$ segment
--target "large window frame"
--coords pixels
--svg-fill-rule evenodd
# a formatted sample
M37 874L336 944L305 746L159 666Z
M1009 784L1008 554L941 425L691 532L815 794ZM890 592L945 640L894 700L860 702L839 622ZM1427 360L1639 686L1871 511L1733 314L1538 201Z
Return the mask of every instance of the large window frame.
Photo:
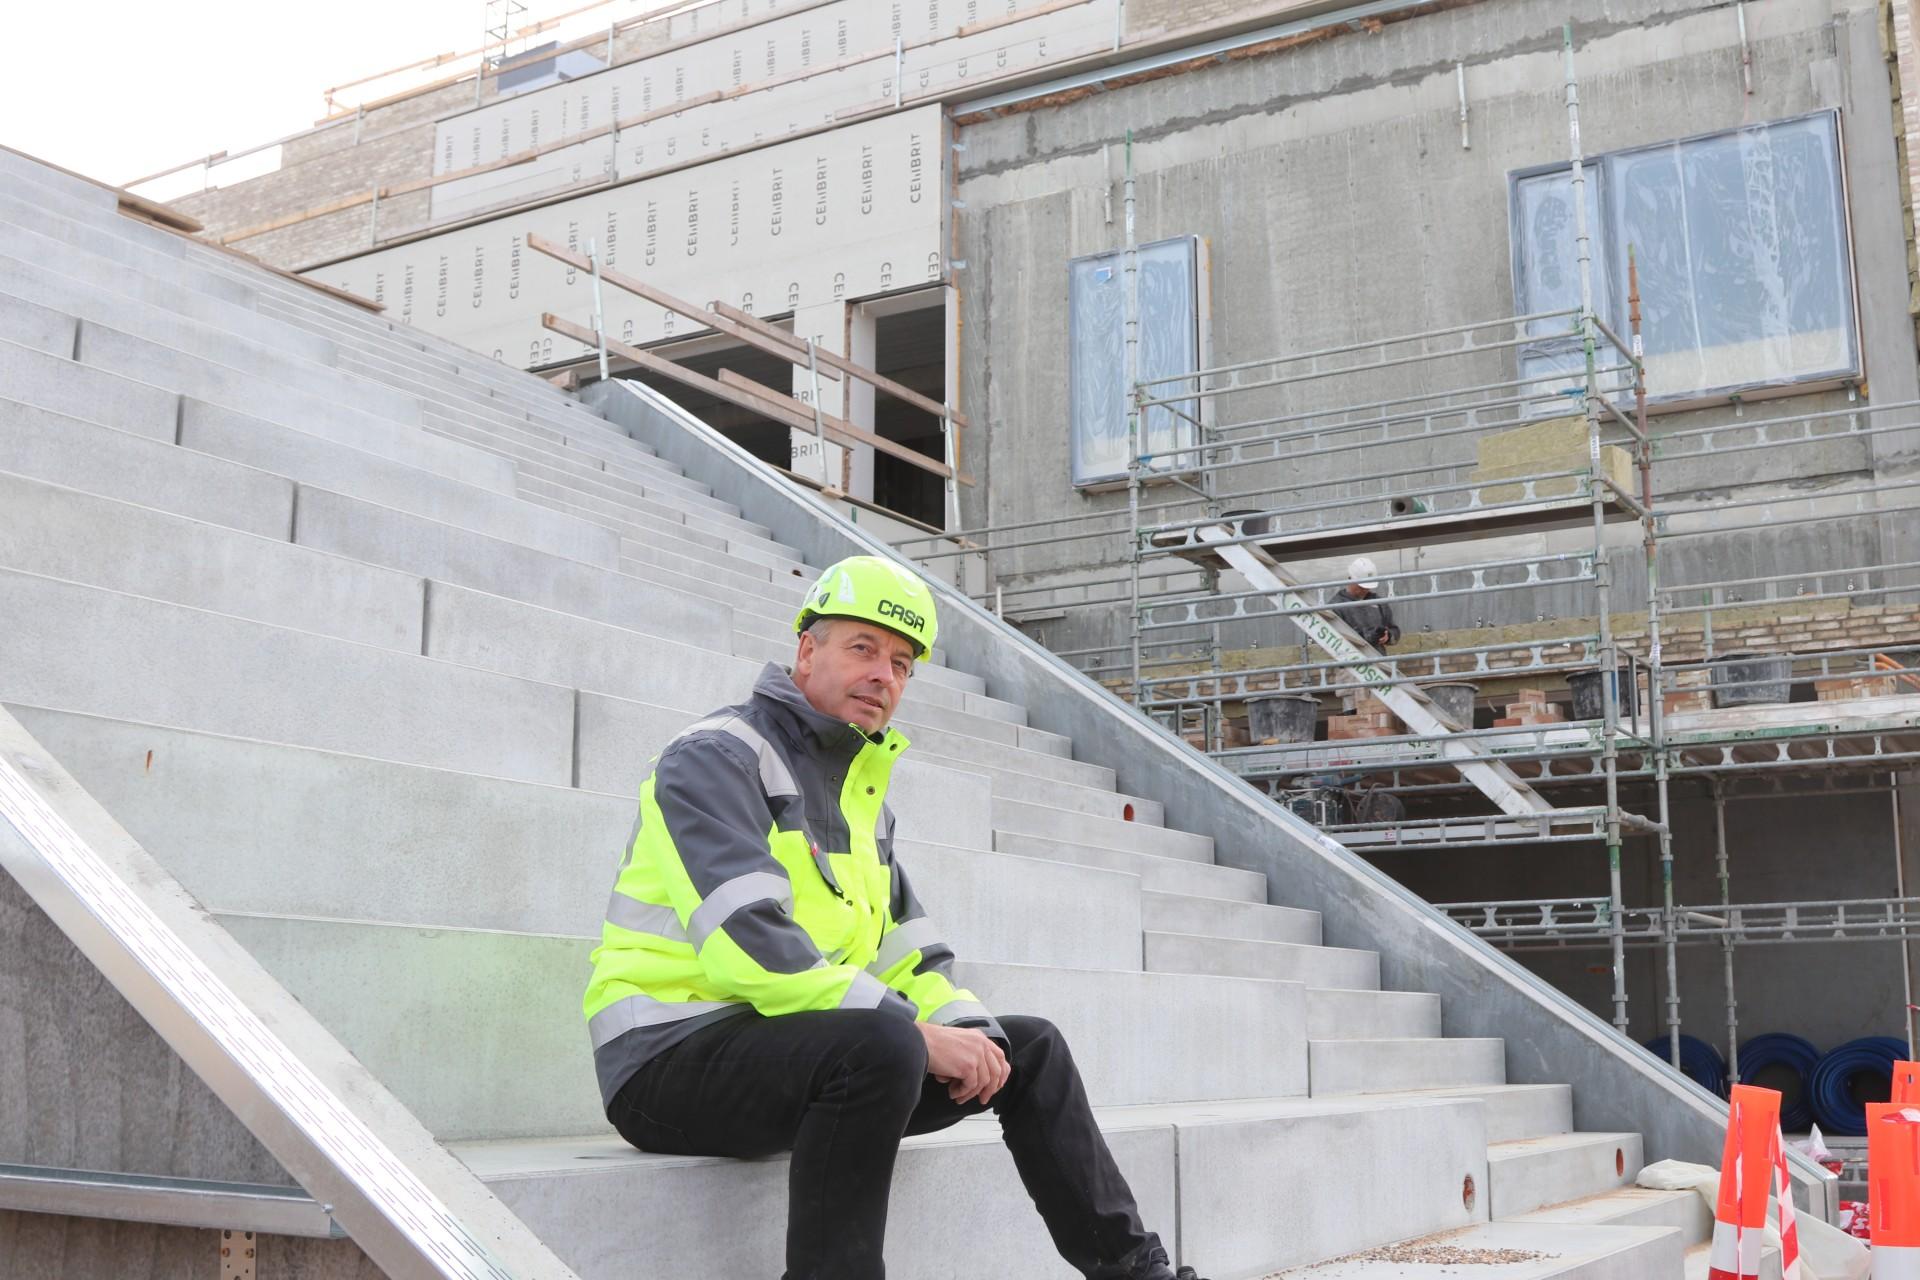
M1660 386L1659 353L1649 344L1649 408L1666 412L1712 404L1816 392L1864 383L1865 367L1843 122L1838 109L1823 110L1602 153L1585 159L1596 313L1620 334L1627 333L1627 244L1620 226L1621 171L1651 157L1738 138L1742 134L1802 128L1813 122L1825 123L1837 204L1831 249L1842 285L1837 296L1846 310L1835 329L1844 348L1839 362L1771 377L1732 376L1695 387ZM1578 280L1557 282L1560 296L1542 306L1540 296L1555 289L1535 283L1540 264L1529 261L1529 190L1540 178L1571 174L1569 162L1554 162L1510 171L1508 185L1511 279L1516 312L1527 313L1578 306ZM1531 328L1538 341L1519 350L1519 376L1558 385L1577 373L1582 359L1578 337L1565 336L1560 322L1536 322ZM1656 317L1650 314L1649 263L1642 249L1640 271L1645 327L1651 335ZM1574 261L1574 231L1571 218L1565 217L1563 268ZM1792 343L1829 330L1790 330L1765 340ZM1736 343L1696 346L1702 357L1736 347ZM1700 312L1698 290L1688 293L1690 312ZM1555 397L1545 397L1541 409L1547 412Z
M1067 453L1072 487L1085 493L1108 490L1127 482L1125 425L1129 389L1124 384L1124 249L1074 257L1067 263ZM1152 380L1192 373L1206 366L1210 353L1210 266L1207 242L1195 234L1139 244L1141 276L1141 380ZM1146 453L1190 449L1199 443L1198 429L1190 419L1165 407L1149 410L1143 421ZM1154 326L1171 294L1149 276L1157 269L1164 270L1176 256L1183 260L1187 278L1178 296L1188 310L1171 325ZM1102 306L1075 290L1079 280L1095 281L1114 288ZM1184 414L1206 421L1203 402L1196 400L1181 405ZM1167 465L1156 469L1155 480L1170 478L1181 468ZM1097 369L1084 363L1097 352L1104 364ZM1190 466L1191 452L1180 459Z

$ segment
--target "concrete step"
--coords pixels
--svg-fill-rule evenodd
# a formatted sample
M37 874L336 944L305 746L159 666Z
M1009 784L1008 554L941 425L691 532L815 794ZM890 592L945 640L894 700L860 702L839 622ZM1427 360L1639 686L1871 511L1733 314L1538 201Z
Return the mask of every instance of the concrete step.
M1496 1218L1506 1218L1630 1185L1643 1166L1642 1139L1638 1133L1581 1133L1575 1132L1494 1143L1489 1148L1490 1213Z
M1485 1215L1462 1204L1463 1179L1484 1174L1484 1151L1475 1112L1462 1105L1325 1103L1281 1099L1097 1109L1102 1130L1139 1202L1143 1220L1203 1274L1228 1280L1421 1233L1468 1225ZM783 1202L788 1172L785 1157L751 1161L652 1155L605 1136L574 1140L457 1143L451 1149L587 1280L626 1275L639 1248L663 1275L777 1275L782 1265L783 1219L779 1213L742 1216L726 1206ZM893 1182L887 1274L905 1280L949 1280L959 1254L971 1274L1068 1280L1076 1274L1059 1262L1001 1145L997 1125L988 1117L904 1142ZM1378 1204L1325 1193L1327 1170L1338 1169L1356 1185L1394 1185L1400 1194ZM636 1203L669 1206L641 1229L628 1214L583 1212L580 1207ZM921 1250L905 1243L932 1239L960 1241L950 1249ZM1273 1212L1246 1213L1249 1186Z
M76 364L73 360L31 347L0 340L0 388L11 401L171 443L175 433L180 397L172 392Z
M628 500L614 501L588 495L566 484L541 479L530 472L520 473L518 492L523 497L598 523L634 541L651 542L661 524L688 527L684 518L686 498L676 494L657 502ZM775 578L771 567L754 563L742 566L741 572L757 571L757 577L764 586ZM710 562L730 566L742 563L735 557L724 556L724 537ZM792 591L796 598L805 587L797 581ZM699 547L713 547L709 539L698 539ZM694 544L695 539L683 536L681 540Z
M1105 818L1122 819L1126 813L1134 816L1123 819L1151 826L1161 826L1163 811L1160 803L1103 789L1039 778L990 762L976 753L970 757L943 757L916 747L917 757L984 774L991 779L995 796L1047 805ZM923 691L910 686L903 709L929 701ZM934 705L950 705L943 699L935 699Z
M1223 901L1261 903L1267 894L1266 878L1259 873L1181 858L1160 857L998 830L993 833L994 848L999 852L1122 870L1141 876L1143 890L1216 898Z
M1442 1033L1440 997L1429 993L1310 988L1308 995L1309 1038L1316 1040L1438 1039Z
M215 910L362 919L390 923L589 936L599 929L609 881L632 831L632 798L400 764L358 756L37 708L22 708L21 721L191 893ZM921 899L959 955L983 961L1139 970L1139 880L1123 873L942 845L901 843L896 852ZM907 801L899 818L906 828L941 826L939 814Z
M1290 1280L1394 1280L1450 1280L1464 1272L1498 1274L1504 1280L1648 1280L1678 1276L1683 1252L1678 1233L1665 1227L1591 1226L1497 1221L1463 1230L1416 1240L1284 1274ZM1480 1262L1474 1257L1489 1251L1509 1251L1514 1261Z
M519 474L551 486L546 492L569 490L633 508L637 516L650 516L686 527L682 536L691 541L703 541L785 573L804 567L793 549L726 522L728 517L707 517L702 512L672 504L660 489L543 446L507 439L472 422L453 423L430 412L423 430L433 437L454 441L512 462Z
M1212 837L1090 815L1048 805L1012 800L997 800L994 817L995 830L1051 838L1161 857L1183 858L1200 863L1213 861ZM1062 755L1071 747L1064 738L1056 739ZM1037 731L1023 728L1019 731L1024 737Z
M515 932L417 927L320 918L216 913L221 922L442 1140L600 1133L604 1129L579 1004L595 939ZM1041 1012L1063 1027L1096 1105L1301 1094L1305 1083L1303 991L1292 984L962 961L956 975L997 1012ZM1147 1028L1166 1044L1208 1044L1205 1055L1138 1052ZM476 1001L447 1000L449 989L486 994ZM468 1071L448 1072L449 1060L468 1064Z
M1505 1042L1495 1038L1408 1039L1352 1039L1312 1040L1308 1048L1314 1096L1385 1092L1505 1083Z
M491 489L474 486L295 430L190 401L183 408L178 442L187 449L245 463L311 486L502 539L540 551L610 569L618 567L618 537L598 526Z
M178 448L171 443L85 421L0 397L0 471L115 499L264 537L285 539L290 535L295 486L284 478L229 461Z
M1143 919L1146 928L1159 932L1313 945L1322 943L1321 917L1317 911L1268 905L1260 902L1224 902L1216 897L1146 891L1143 895Z
M1443 1099L1472 1101L1483 1107L1489 1144L1570 1132L1573 1128L1571 1088L1564 1084L1481 1084L1475 1085L1396 1091L1390 1094L1368 1093L1367 1098Z
M1143 934L1146 967L1154 971L1269 978L1303 982L1309 986L1358 991L1379 989L1379 957L1377 952L1324 946L1214 938L1194 935L1149 931Z
M0 616L34 619L34 626L0 628L0 701L318 747L505 778L568 785L573 770L573 690L333 638L9 570L0 570Z
M1687 1249L1684 1255L1681 1272L1682 1280L1709 1280L1713 1273L1711 1262L1711 1244L1698 1244ZM1763 1242L1756 1272L1757 1280L1784 1280L1779 1248ZM1804 1276L1808 1273L1803 1269L1800 1274Z
M214 333L245 333L264 343L324 362L333 358L338 348L326 337L264 316L248 307L190 291L100 262L95 268L61 253L51 258L24 259L0 249L0 293L33 302L79 320L110 324L135 324L142 333L158 331L170 323L203 325ZM16 253L31 249L16 247Z
M287 544L0 471L0 568L215 612L407 654L420 653L422 584L418 578Z
M0 340L59 357L73 358L77 323L70 317L32 303L7 296L0 296Z
M299 543L362 561L600 621L649 634L680 637L719 648L735 628L731 610L724 605L595 565L541 551L500 538L319 489L302 489L296 530Z
M1705 1199L1693 1190L1672 1191L1628 1186L1595 1195L1529 1211L1509 1219L1518 1222L1560 1223L1573 1225L1640 1226L1668 1227L1678 1231L1684 1248L1711 1242L1714 1212Z

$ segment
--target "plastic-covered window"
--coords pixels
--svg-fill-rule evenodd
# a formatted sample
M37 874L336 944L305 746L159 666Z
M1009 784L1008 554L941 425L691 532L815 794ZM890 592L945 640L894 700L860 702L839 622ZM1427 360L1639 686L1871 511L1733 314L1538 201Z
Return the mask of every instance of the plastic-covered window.
M1660 401L1728 396L1750 388L1855 378L1860 372L1837 116L1825 113L1601 156L1590 167L1600 181L1588 183L1597 311L1624 334L1627 258L1630 246L1638 263L1649 396ZM1516 177L1512 195L1516 304L1525 312L1577 305L1569 170ZM1577 372L1578 349L1550 339L1523 351L1521 374L1529 378Z
M1086 485L1123 479L1128 470L1127 411L1124 336L1126 306L1123 253L1114 252L1075 259L1069 262L1069 416L1073 484ZM1191 236L1139 246L1140 379L1147 380L1190 373L1198 367L1197 252ZM1190 423L1162 407L1149 410L1143 420L1143 450L1148 453L1181 447L1195 442Z

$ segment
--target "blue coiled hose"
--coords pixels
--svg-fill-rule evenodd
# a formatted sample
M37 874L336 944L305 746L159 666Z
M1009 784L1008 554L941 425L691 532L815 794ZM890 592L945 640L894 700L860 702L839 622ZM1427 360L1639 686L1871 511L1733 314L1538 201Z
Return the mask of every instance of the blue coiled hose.
M1818 1047L1801 1037L1787 1033L1767 1033L1752 1038L1741 1045L1739 1053L1740 1083L1775 1089L1782 1094L1780 1121L1783 1132L1794 1133L1806 1131L1815 1120L1811 1099L1811 1077L1821 1057Z
M1693 1036L1682 1034L1680 1038L1681 1060L1681 1072L1717 1097L1726 1097L1728 1090L1728 1070L1724 1057L1711 1045ZM1644 1047L1664 1061L1669 1060L1669 1038L1663 1034L1646 1041Z
M1821 1059L1811 1075L1809 1092L1814 1117L1827 1133L1857 1137L1865 1134L1865 1103L1885 1100L1890 1096L1893 1064L1906 1058L1909 1049L1906 1040L1890 1037L1862 1037L1838 1046Z

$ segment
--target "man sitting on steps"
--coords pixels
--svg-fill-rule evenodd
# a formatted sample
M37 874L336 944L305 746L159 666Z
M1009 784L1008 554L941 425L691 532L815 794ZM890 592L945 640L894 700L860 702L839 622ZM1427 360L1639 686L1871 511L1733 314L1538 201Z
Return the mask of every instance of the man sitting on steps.
M584 1003L608 1119L632 1145L649 1152L755 1157L791 1150L785 1280L880 1280L891 1175L902 1136L939 1130L992 1107L1017 1168L1063 1259L1094 1280L1196 1280L1188 1267L1175 1274L1157 1237L1143 1228L1132 1194L1100 1134L1065 1039L1044 1018L994 1015L951 979L953 953L922 908L893 852L893 818L884 797L905 738L888 725L918 661L926 659L938 629L931 593L915 575L880 557L851 557L829 568L810 591L794 623L800 638L793 670L769 663L746 702L720 710L681 733L661 753L640 791L639 817L613 892Z

